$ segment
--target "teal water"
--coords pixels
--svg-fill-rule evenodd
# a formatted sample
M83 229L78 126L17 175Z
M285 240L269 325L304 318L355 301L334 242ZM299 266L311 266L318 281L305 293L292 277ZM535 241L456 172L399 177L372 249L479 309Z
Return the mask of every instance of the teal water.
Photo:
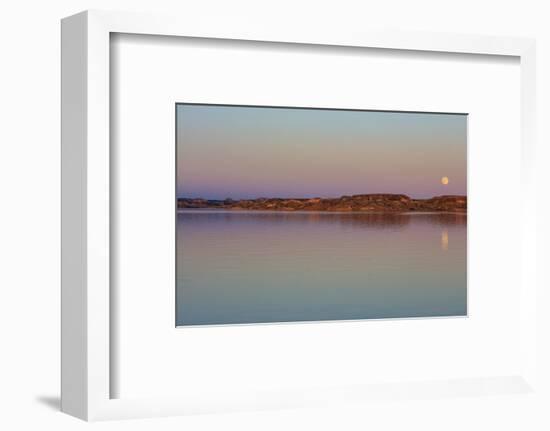
M176 325L198 325L391 318L447 316L462 316L467 314L467 245L466 215L434 213L394 214L307 212L257 212L209 210L184 210L177 213L177 266Z

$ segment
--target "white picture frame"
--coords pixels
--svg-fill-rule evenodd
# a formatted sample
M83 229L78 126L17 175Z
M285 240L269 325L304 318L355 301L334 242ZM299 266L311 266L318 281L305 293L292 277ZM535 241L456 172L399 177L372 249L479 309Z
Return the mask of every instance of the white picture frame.
M172 398L114 399L110 398L111 388L110 350L117 348L110 332L111 309L110 282L110 118L109 114L110 98L109 68L110 58L110 34L116 33L292 43L296 44L378 48L386 49L509 56L519 57L521 70L521 107L522 195L521 218L522 233L521 332L524 373L495 381L489 378L471 379L433 384L406 384L398 389L410 399L458 395L463 393L482 394L498 392L495 388L505 386L507 391L536 390L538 379L536 364L537 323L536 314L537 281L535 272L537 227L535 223L536 209L534 179L535 141L535 43L532 39L369 30L351 34L312 33L306 29L299 31L277 28L233 28L230 23L214 26L187 18L118 12L87 11L64 19L62 23L62 372L62 390L61 407L64 412L86 420L99 420L174 415L205 411L224 411L259 407L281 407L280 401L268 398L209 408L185 405L181 400ZM331 402L335 395L329 390L309 396L300 393L286 399L285 405L292 406ZM380 385L374 389L350 389L346 396L360 399L391 397L394 392L391 386Z

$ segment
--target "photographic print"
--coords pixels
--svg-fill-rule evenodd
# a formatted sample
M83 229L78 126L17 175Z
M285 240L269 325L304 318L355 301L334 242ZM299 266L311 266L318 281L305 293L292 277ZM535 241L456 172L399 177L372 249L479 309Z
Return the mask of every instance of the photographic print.
M467 114L196 104L176 104L176 326L459 316L467 316Z

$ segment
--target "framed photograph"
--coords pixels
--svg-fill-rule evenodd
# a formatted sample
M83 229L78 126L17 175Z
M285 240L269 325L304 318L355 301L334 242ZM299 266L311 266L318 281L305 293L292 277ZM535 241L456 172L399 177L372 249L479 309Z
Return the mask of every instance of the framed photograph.
M467 155L467 114L369 111L358 110L198 104L176 104L177 248L176 326L238 324L457 316L467 316Z
M535 192L533 185L535 84L535 43L529 39L375 31L335 34L276 28L235 28L194 22L191 18L89 11L62 20L62 411L86 420L98 420L318 405L350 400L410 399L532 392L539 388L536 364L537 311ZM516 197L514 211L502 209L511 194Z

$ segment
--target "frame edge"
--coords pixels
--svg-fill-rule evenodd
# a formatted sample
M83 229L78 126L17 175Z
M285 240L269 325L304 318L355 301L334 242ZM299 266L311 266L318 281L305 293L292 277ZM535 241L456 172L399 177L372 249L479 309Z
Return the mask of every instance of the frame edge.
M61 20L61 411L84 420L88 420L88 378L87 374L88 358L87 340L88 336L87 317L87 219L86 215L87 207L86 177L87 171L87 67L88 60L87 49L87 12L83 12Z

